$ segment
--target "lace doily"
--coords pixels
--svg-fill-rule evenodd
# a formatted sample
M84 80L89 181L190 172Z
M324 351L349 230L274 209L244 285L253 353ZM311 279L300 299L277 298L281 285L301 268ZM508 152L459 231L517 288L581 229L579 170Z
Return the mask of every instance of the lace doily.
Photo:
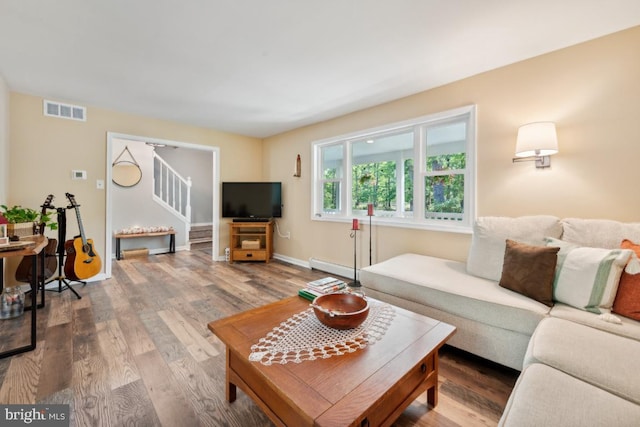
M344 330L334 329L326 326L319 321L311 308L294 315L276 327L256 344L252 345L249 360L267 365L276 363L283 364L290 362L300 363L306 360L312 360L352 353L367 346L382 338L395 314L393 307L387 304L369 301L370 309L367 319L357 328Z

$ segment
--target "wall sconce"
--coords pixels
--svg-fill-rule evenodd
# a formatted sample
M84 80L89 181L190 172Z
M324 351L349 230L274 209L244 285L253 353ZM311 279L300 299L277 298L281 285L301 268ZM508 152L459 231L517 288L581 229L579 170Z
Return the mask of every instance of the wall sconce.
M550 156L558 152L558 145L555 124L551 122L536 122L521 126L518 130L515 158L513 158L513 162L528 161L535 161L536 168L545 168L550 167Z

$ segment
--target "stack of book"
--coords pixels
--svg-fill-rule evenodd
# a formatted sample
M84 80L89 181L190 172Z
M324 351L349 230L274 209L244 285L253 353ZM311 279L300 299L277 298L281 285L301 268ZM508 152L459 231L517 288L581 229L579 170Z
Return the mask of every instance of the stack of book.
M307 283L305 288L298 291L299 296L312 301L318 296L340 291L346 287L346 283L339 279L332 277L326 277L321 279L315 280Z

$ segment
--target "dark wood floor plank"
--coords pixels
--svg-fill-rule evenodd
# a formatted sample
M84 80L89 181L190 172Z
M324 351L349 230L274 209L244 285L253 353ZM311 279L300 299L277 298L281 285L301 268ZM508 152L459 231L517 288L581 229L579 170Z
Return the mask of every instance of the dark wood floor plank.
M47 304L51 314L47 316L45 313L41 312L37 314L43 319L48 318L47 326L50 328L54 326L71 322L71 317L72 313L71 306L71 302L69 297L70 293L68 292L57 298L49 298L48 304Z
M96 323L93 314L92 306L84 307L85 306L73 310L73 322L72 326L73 334L73 358L74 362L88 358L96 354L100 354L100 348L96 331Z
M72 388L66 388L44 397L36 401L35 403L42 404L62 404L69 405L70 409L69 414L70 423L68 424L71 426L78 426L75 419L74 402L74 394ZM69 366L69 371L72 371L72 365Z
M218 393L220 385L225 386L216 382L207 375L194 359L188 357L170 363L169 366L181 387L194 411L199 415L199 419L202 425L213 426L217 426L231 423L229 415L226 411L227 405L224 398ZM234 420L240 424L242 420ZM221 357L224 357L224 352Z
M118 264L118 266L127 277L131 284L135 285L138 284L144 283L148 280L135 268L135 263L131 262L123 262Z
M110 408L110 392L108 371L107 366L100 352L96 351L87 357L73 362L73 381L72 386L74 397L73 409L76 425L85 426L114 425Z
M137 380L140 378L132 353L116 319L98 323L96 327L101 353L107 366L108 372L108 381L111 390L118 388Z
M117 320L124 337L130 350L133 355L138 355L155 349L155 345L152 340L147 330L141 321L139 316L131 310L118 311L118 316Z
M98 286L93 284L90 288L90 293L93 315L95 323L97 323L115 319L116 314L111 303L111 300L107 294L103 286Z
M188 323L180 313L172 309L173 310L165 310L158 312L158 314L173 334L182 344L193 358L198 361L203 361L210 357L216 357L220 352L214 347L203 337L199 331Z
M10 364L0 389L0 401L4 404L15 404L35 402L42 364L42 360L44 353L44 345L41 340L37 345L36 349L30 352L17 355L12 357Z
M0 351L4 351L28 345L30 344L31 317L29 311L25 311L23 314L13 318L4 319L0 319ZM47 314L47 308L39 310L46 315L37 318L37 340L43 340L46 334L46 326L48 321Z
M129 310L131 307L127 290L121 283L116 280L109 280L105 281L103 287L110 301L112 308L116 311ZM131 286L127 287L131 289Z
M143 381L139 380L129 383L112 391L111 396L111 408L113 415L114 425L137 427L157 426L161 425L152 403L146 391Z
M198 425L198 418L195 412L194 412L176 379L158 351L151 351L140 355L135 356L145 387L159 419L162 425L169 426L194 426Z
M10 364L11 360L10 358L0 359L0 384L3 382Z
M72 382L73 355L72 353L73 333L71 321L63 324L58 324L47 329L47 338L44 343L44 351L41 372L38 385L36 399L40 400L59 391L69 388Z
M462 351L448 347L442 356L442 360L446 361L441 369L441 375L448 380L444 387L457 387L457 392L453 393L464 402L471 404L472 400L476 402L486 401L493 403L490 405L486 404L481 406L490 411L501 413L505 405L509 394L515 384L518 372L499 365L490 363L473 355L465 354L464 363L460 363L459 358L454 357L454 353Z
M159 352L167 363L185 357L188 353L187 349L183 346L179 339L174 335L156 311L152 312L143 312L139 314L141 320L148 332L155 346L155 350Z
M224 388L226 383L226 371L225 373L226 361L222 353L219 357L209 359L198 364L204 373L216 386L216 397L221 402L220 406L215 409L219 411L219 415L224 415L227 421L227 425L241 427L248 426L265 427L273 425L268 418L250 398L243 393L238 393L237 400L232 403L228 403L225 398L224 393L220 394L221 387Z

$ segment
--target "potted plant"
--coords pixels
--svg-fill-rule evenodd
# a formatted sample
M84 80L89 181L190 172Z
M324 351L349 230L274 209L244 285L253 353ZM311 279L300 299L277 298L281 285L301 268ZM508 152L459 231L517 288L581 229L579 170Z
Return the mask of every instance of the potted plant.
M42 213L30 208L25 208L19 205L16 205L10 208L5 205L0 205L0 213L8 222L7 232L10 237L19 236L33 235L35 227L39 224L43 223L52 230L57 230L57 223L53 221L50 215Z

